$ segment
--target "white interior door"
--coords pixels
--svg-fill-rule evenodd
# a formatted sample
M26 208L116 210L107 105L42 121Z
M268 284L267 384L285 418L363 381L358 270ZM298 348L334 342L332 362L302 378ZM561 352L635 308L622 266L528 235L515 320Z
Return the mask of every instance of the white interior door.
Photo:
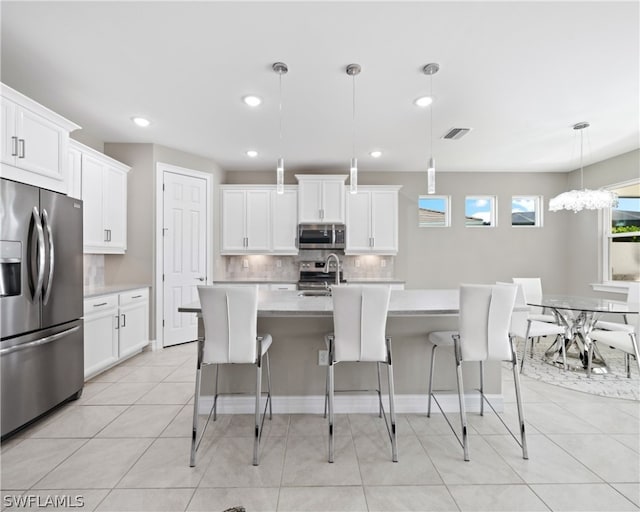
M164 191L163 222L163 281L163 346L169 346L197 339L197 316L178 312L178 306L197 301L197 285L206 284L207 280L206 269L207 253L207 184L205 179L164 171L163 176Z

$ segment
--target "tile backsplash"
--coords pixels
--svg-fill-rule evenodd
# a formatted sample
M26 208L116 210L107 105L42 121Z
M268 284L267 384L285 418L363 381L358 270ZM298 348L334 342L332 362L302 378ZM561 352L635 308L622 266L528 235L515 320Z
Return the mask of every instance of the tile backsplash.
M104 255L98 254L84 254L83 258L84 276L84 287L100 287L105 285L105 262Z
M225 256L221 258L223 268L217 277L221 279L268 279L286 281L297 281L299 274L299 262L304 261L324 261L331 251L313 250L306 250L295 256L261 255ZM347 280L358 278L394 278L394 256L367 255L351 256L339 255L342 264L344 275Z

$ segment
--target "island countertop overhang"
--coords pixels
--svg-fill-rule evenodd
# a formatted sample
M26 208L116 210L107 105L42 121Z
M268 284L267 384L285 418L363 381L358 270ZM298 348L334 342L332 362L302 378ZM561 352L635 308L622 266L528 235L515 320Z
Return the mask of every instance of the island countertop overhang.
M432 316L459 315L459 289L413 289L411 290L392 290L388 313L388 317L417 316ZM258 312L258 317L272 317L299 316L328 317L332 316L332 301L330 296L310 297L300 297L298 291L259 291ZM201 308L199 302L194 302L180 307L179 311L185 313L201 313ZM516 312L522 308L515 308Z

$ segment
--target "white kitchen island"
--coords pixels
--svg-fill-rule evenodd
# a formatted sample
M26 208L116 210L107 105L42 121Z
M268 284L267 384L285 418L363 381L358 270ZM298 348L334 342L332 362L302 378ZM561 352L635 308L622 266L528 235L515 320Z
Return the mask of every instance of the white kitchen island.
M326 367L318 365L318 351L325 349L324 336L333 329L331 297L301 297L298 291L260 291L258 305L258 331L272 334L273 340L270 352L274 412L289 413L323 413ZM429 352L431 346L427 340L427 333L434 330L456 330L459 309L457 289L431 290L394 290L391 294L386 333L391 337L395 378L396 406L398 412L426 413ZM375 365L340 363L335 370L336 389L374 389L376 384ZM255 384L255 373L249 365L227 365L220 370L221 392L251 392ZM455 365L452 350L444 348L436 361L434 389L455 390ZM377 398L372 394L336 394L336 412L377 412ZM502 408L500 363L487 363L485 367L485 391L497 408ZM468 409L472 411L480 409L476 389L479 378L477 363L464 368ZM221 412L251 412L251 397L234 397L221 402ZM198 314L198 335L201 340L205 333L198 302L179 307L180 312ZM200 403L207 404L206 396L213 394L211 372L203 381L202 394L206 398ZM452 395L450 400L445 396L442 401L446 409L457 410L457 396Z

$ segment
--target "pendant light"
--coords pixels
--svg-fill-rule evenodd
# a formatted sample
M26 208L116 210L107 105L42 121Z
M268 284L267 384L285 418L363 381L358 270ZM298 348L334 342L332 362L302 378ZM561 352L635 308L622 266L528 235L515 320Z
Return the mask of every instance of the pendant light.
M587 122L582 122L574 125L572 129L580 131L580 190L573 190L566 192L560 194L549 201L549 211L571 210L575 213L584 209L599 209L615 207L618 205L618 196L614 192L602 189L594 190L585 189L583 177L583 154L584 130L591 125Z
M357 160L355 150L355 125L356 101L355 76L361 72L361 66L357 64L349 64L346 69L347 74L352 77L352 157L350 163L350 194L357 194L357 183L358 177Z
M282 137L282 75L288 73L288 68L286 64L281 62L277 62L273 64L272 68L279 76L279 137L280 155L277 161L276 174L276 190L277 194L284 194L284 160L282 156L283 152Z
M423 72L431 77L430 82L430 96L431 100L430 107L430 157L428 162L427 175L427 194L435 194L435 160L433 156L433 75L439 71L439 64L435 63L429 63L423 67Z

